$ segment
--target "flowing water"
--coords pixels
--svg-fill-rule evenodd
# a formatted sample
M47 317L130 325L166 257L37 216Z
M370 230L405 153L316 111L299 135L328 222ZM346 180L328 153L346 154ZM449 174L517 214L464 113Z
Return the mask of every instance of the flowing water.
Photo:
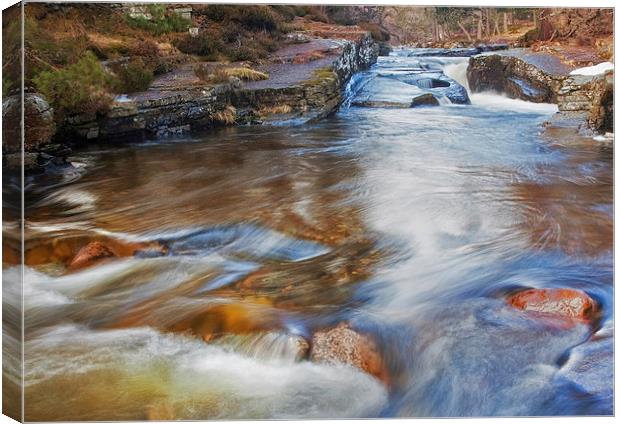
M238 127L147 143L95 146L74 152L74 171L28 179L28 263L25 273L25 396L27 420L101 420L159 418L190 419L611 414L613 358L612 147L592 141L569 145L541 136L541 124L556 111L555 105L533 104L486 93L471 95L472 104L411 108L365 108L346 105L334 116L317 124L273 127ZM298 336L310 339L314 330L344 322L374 336L391 375L389 387L357 369L298 360ZM602 313L593 327L552 328L505 304L505 294L520 287L568 287L584 290L600 303ZM467 59L383 57L371 71L356 75L347 90L348 96L373 96L397 101L423 90L402 81L420 69L440 69L463 83ZM166 244L169 254L122 258L70 273L58 259L87 239ZM221 337L194 337L198 327ZM17 280L17 267L4 271Z

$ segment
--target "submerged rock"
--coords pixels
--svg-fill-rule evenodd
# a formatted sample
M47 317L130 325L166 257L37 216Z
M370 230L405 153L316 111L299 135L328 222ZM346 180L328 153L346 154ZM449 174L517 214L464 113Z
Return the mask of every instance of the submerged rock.
M441 72L426 72L424 73L409 75L404 78L401 78L402 81L428 91L437 97L445 97L449 99L452 104L470 104L470 100L466 89L461 85Z
M412 106L412 103L399 102L376 100L360 100L358 101L352 101L351 106L371 108L408 108Z
M571 321L587 321L591 319L596 309L596 302L585 293L577 290L561 288L548 288L546 289L530 289L518 292L508 297L508 303L517 308L528 312L532 312L544 316Z
M348 324L343 323L329 330L322 330L315 333L312 340L312 346L310 354L311 360L317 362L323 362L331 364L345 364L359 369L374 376L385 383L389 385L389 377L376 344L372 338L367 335L361 334L351 328Z
M271 305L271 301L266 298L256 298L247 301L223 304L213 306L209 305L205 308L190 312L179 320L166 328L169 331L177 333L187 333L200 338L209 343L225 335L238 334L247 334L255 332L267 332L277 327L278 317ZM130 320L122 326L125 326L131 321L131 316ZM142 324L134 322L130 325Z
M88 267L94 265L99 262L106 259L117 257L117 255L105 244L99 241L94 241L81 248L77 253L69 265L69 270L76 270Z
M412 107L423 106L434 106L439 105L439 101L430 93L426 93L420 95L413 98L410 106Z
M272 331L255 334L228 334L218 338L215 344L226 347L230 347L235 351L250 357L259 358L266 360L282 360L290 362L296 362L307 359L310 347L308 342L303 336L279 331Z
M101 261L113 258L134 256L143 258L147 258L163 256L169 253L168 247L156 241L151 242L126 243L116 240L110 239L106 241L93 241L82 247L78 251L70 262L68 268L70 272L99 264Z

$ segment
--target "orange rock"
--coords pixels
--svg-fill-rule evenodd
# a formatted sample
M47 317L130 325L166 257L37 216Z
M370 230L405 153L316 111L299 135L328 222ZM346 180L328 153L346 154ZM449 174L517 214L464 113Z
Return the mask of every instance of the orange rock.
M530 289L518 292L509 296L507 300L509 304L524 311L531 312L545 316L572 321L587 321L591 319L597 307L596 302L585 293L577 290L560 288L547 288L545 289Z
M77 253L69 265L69 270L76 270L91 266L105 259L116 257L118 256L105 244L98 241L94 241L81 248Z
M15 249L3 242L2 247L2 262L8 264L15 265L21 263L21 255L19 249Z
M207 342L225 334L242 334L251 332L268 330L276 326L275 318L272 313L270 307L266 305L264 300L258 298L251 302L242 302L218 305L210 307L206 310L202 311L198 311L170 326L168 330L174 332L188 332L200 337Z
M357 368L374 376L389 386L389 375L382 358L374 341L370 336L361 334L351 328L348 324L342 323L336 327L328 330L317 331L314 335L312 341L312 349L310 355L311 360L318 362L322 362L334 364L346 364Z
M168 253L168 248L164 245L158 242L135 242L129 243L112 239L106 239L105 241L95 240L80 248L70 261L68 268L71 271L77 270L97 264L102 260L117 257L126 257L140 255L146 257L164 255ZM55 245L52 252L49 252L44 249L50 247L45 245L32 249L27 252L32 262L39 263L46 263L52 261L69 261L71 249L71 244L66 243ZM38 260L39 256L42 261Z
M162 421L166 421L175 420L175 413L173 405L167 401L163 400L155 403L150 404L146 406L145 410L146 420Z

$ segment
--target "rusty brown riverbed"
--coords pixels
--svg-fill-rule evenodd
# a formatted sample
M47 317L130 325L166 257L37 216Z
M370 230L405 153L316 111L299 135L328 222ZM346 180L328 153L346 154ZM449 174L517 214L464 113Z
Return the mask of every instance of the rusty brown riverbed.
M92 146L73 152L73 170L27 179L27 262L25 273L25 392L27 420L90 420L363 417L612 414L613 322L613 196L612 147L592 140L569 144L542 136L540 125L556 111L555 106L528 103L490 94L471 95L472 104L411 108L345 107L328 119L315 124L231 128L144 143ZM547 327L505 303L505 294L520 287L567 287L585 291L601 305L597 323L560 329ZM300 350L299 340L311 340L314 331L344 322L373 337L389 375L388 384L355 368L309 361ZM466 64L460 59L390 57L382 58L370 72L354 76L362 91L379 93L389 102L408 92L395 86L410 69L450 66L456 78ZM87 239L166 246L164 250L109 261L70 273L63 258ZM5 269L5 274L18 279L17 269Z

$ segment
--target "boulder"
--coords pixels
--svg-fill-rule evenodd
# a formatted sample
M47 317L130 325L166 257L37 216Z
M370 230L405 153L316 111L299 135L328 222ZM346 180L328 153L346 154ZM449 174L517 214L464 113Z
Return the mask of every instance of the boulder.
M345 364L359 369L374 376L385 383L389 385L389 376L375 342L370 336L362 334L354 330L347 323L343 323L333 328L316 332L313 337L310 355L311 361L333 364Z
M529 289L515 293L509 296L507 300L510 305L521 310L543 316L573 322L586 322L590 320L596 311L597 306L595 301L584 292L572 289L562 288L546 288L544 289Z
M466 89L461 85L441 72L425 72L423 73L418 73L398 78L402 81L428 91L437 97L445 97L449 99L452 104L470 104L470 100Z
M472 92L493 91L506 94L509 98L515 98L538 103L555 103L557 95L566 76L550 74L518 57L492 54L490 55L478 55L470 58L467 73L468 82Z
M24 113L25 125L24 148L27 151L33 151L39 146L49 143L56 130L53 110L47 101L39 93L26 93L24 96ZM22 108L21 95L7 96L3 101L3 150L5 153L10 152L15 152L21 150L21 132L20 125Z
M411 102L410 107L425 106L435 106L440 104L433 94L429 93L424 93L413 98Z
M92 266L106 259L117 257L117 255L105 244L99 241L94 241L81 248L74 257L70 263L68 268L71 270L77 270Z

